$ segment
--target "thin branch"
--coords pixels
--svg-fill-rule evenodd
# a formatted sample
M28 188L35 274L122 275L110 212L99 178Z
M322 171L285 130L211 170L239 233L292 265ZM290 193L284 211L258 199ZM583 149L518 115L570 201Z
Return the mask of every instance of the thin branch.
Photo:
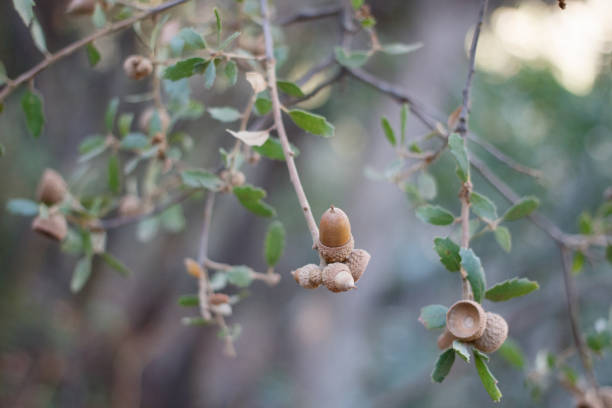
M94 41L100 38L122 30L141 20L148 18L189 1L190 0L172 0L143 12L136 15L130 18L110 25L100 30L95 32L84 38L73 43L50 55L38 64L15 79L9 81L5 87L0 92L0 104L9 95L21 85L31 80L47 68L64 58L70 55Z
M205 266L206 260L208 259L207 254L208 250L209 234L211 222L212 214L214 206L215 198L215 192L209 192L205 204L202 229L200 239L200 245L197 259L199 264Z
M295 23L316 20L334 16L339 15L342 11L342 5L333 5L329 6L326 6L314 9L308 9L302 10L293 15L288 16L277 21L277 25L286 26Z
M304 214L313 241L313 245L317 245L319 235L318 228L300 180L288 139L282 119L280 99L276 83L276 78L273 42L269 18L269 14L267 4L267 0L260 0L261 13L263 22L263 27L266 49L266 64L268 85L270 90L273 108L273 114L277 132L282 146L290 177L292 183L296 192L297 197Z

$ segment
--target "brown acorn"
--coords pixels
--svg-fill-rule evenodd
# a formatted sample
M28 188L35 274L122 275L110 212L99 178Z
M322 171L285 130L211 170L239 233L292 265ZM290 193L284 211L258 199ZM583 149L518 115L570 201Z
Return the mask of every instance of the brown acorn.
M356 283L364 273L371 258L371 255L366 251L362 249L354 249L351 253L345 263L346 263L350 270L353 278Z
M439 336L437 340L437 344L440 350L444 350L448 348L452 345L453 341L457 338L454 336L445 328L444 332Z
M52 205L62 202L68 190L67 184L59 173L52 169L45 169L41 177L37 190L37 195L38 201L45 203L47 205Z
M132 55L125 59L123 68L125 72L128 77L134 80L139 80L143 79L148 76L153 72L153 65L151 61L147 58L143 56L137 55Z
M139 122L138 123L141 130L146 133L149 133L150 129L151 122L154 116L155 108L149 107L143 111L139 118ZM168 114L165 109L158 109L157 112L160 122L161 132L165 134L170 124L170 118Z
M331 263L324 268L322 272L322 282L331 292L344 292L356 287L348 266L342 263Z
M322 282L322 274L321 270L318 265L313 264L309 264L299 268L291 273L295 280L301 287L309 289L313 289L319 287Z
M447 330L459 340L466 341L471 341L481 337L485 331L486 325L486 314L481 305L476 302L469 300L460 300L451 306L447 312Z
M209 303L212 305L218 305L226 303L229 303L229 299L230 299L228 295L223 293L214 293L210 295L209 299Z
M61 241L67 236L67 223L64 215L58 212L48 214L50 215L46 218L39 216L35 217L32 224L32 230L56 241Z
M485 353L491 353L497 351L505 341L508 335L508 325L503 317L495 313L487 312L486 315L486 327L484 332L481 337L477 338L473 343L477 349Z
M344 262L349 256L354 248L354 241L351 232L350 222L346 214L341 209L336 208L332 205L321 217L319 228L320 235L317 247L320 254L327 263Z

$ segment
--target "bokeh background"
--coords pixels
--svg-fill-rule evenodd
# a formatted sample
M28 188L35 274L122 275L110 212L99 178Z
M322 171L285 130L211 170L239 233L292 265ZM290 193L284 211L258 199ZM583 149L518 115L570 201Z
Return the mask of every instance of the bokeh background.
M444 228L428 226L417 220L405 194L392 184L367 178L365 168L384 169L395 157L378 124L383 113L398 127L400 109L392 100L347 77L310 103L336 125L336 136L328 141L290 127L290 138L302 151L297 163L316 218L332 203L349 213L357 246L368 250L374 257L357 290L338 295L322 289L307 291L297 286L288 271L316 259L283 162L262 161L257 167L245 167L249 182L265 187L287 230L286 251L277 269L284 276L276 288L256 281L249 289L249 297L236 306L230 321L243 325L235 360L225 357L215 328L182 326L181 317L194 313L177 305L179 295L196 291L194 280L183 271L183 258L196 255L202 215L202 199L185 202L185 231L175 234L161 231L150 243L139 242L135 225L110 232L107 248L136 272L126 280L98 261L85 291L73 296L68 287L76 259L60 252L58 246L30 232L30 220L0 211L0 405L8 407L443 407L492 406L472 366L458 360L443 385L431 383L430 374L438 353L433 334L416 321L421 307L433 303L450 304L460 296L459 279L444 270L431 246L433 238L449 232ZM583 210L594 211L612 180L612 4L607 0L569 1L565 12L549 1L491 1L478 55L470 127L483 138L524 164L540 169L544 176L537 180L513 172L473 144L471 150L520 193L541 197L542 211L568 232L577 232L576 219ZM19 91L10 97L0 118L0 139L7 151L0 161L0 204L14 197L32 198L42 169L53 166L69 179L78 172L78 142L104 129L103 115L109 98L142 92L146 85L129 81L120 69L122 59L139 48L133 34L129 30L98 43L104 59L92 70L83 52L74 54L40 75L35 84L44 95L47 123L39 141L29 137L19 107ZM514 237L511 255L501 251L490 235L474 240L473 247L482 259L489 284L519 275L540 281L541 290L527 297L488 307L509 319L511 337L523 348L527 359L524 369L515 369L495 355L490 364L504 394L500 407L570 406L572 397L554 382L537 400L524 382L539 350L558 352L572 345L556 245L525 219L508 225ZM467 69L466 46L477 12L479 1L370 1L382 42L424 42L424 48L405 56L373 58L364 68L419 97L444 119L458 105ZM269 221L246 212L232 196L220 196L214 214L209 252L212 259L264 269L262 242ZM293 79L327 55L337 36L336 20L330 19L285 28L285 40L292 48L280 76ZM41 59L9 0L0 2L0 57L13 77ZM577 280L583 328L590 329L598 318L607 316L611 302L612 276L609 264L587 265ZM233 145L223 126L208 116L178 125L197 142L185 159L196 167L215 167L219 148ZM92 29L89 19L71 20L64 15L65 1L36 1L50 50L56 50ZM453 160L445 154L431 169L440 204L459 212ZM237 90L195 90L195 96L207 106L244 106L248 86L241 74ZM276 1L278 17L331 1ZM602 384L612 384L612 361L596 358L595 367ZM475 189L493 198L503 212L507 203L475 173ZM411 117L408 136L415 139L427 131ZM145 105L121 102L120 112L140 112ZM575 357L569 364L580 369Z

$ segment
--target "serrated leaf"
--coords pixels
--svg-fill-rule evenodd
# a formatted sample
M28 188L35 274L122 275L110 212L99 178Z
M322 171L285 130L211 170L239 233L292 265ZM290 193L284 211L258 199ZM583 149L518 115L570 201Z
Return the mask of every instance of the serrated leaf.
M297 126L308 132L318 136L329 137L333 136L335 129L333 125L327 121L325 117L299 109L293 109L289 111L290 117Z
M438 254L440 258L441 263L451 272L456 272L460 270L461 262L460 251L460 247L449 238L434 238L434 249Z
M231 269L226 272L227 278L230 283L236 286L241 287L248 287L253 280L252 271L249 267L241 265L242 266L235 266Z
M181 179L184 185L189 187L196 188L203 188L208 189L214 191L218 191L222 187L223 183L219 177L213 173L203 169L192 169L188 170L181 171Z
M231 86L235 85L237 81L238 73L238 69L236 63L233 61L228 61L225 66L224 72Z
M265 258L268 266L275 266L282 256L285 244L285 230L283 224L278 220L271 223L268 228L265 241L264 250Z
M107 252L102 252L104 253L99 254L106 264L112 268L120 274L125 277L130 275L131 271L118 259L111 254Z
M383 116L381 119L381 125L383 129L385 135L390 144L395 147L397 143L396 139L395 134L387 118Z
M261 146L268 140L269 136L269 131L240 131L236 132L226 128L226 131L246 144L250 146Z
M525 368L525 359L524 354L519 345L512 339L508 338L502 345L497 352L505 361L516 368L521 369Z
M181 296L180 296L177 303L181 306L186 307L195 307L199 306L199 299L198 295L183 295Z
M90 277L91 273L92 263L92 256L85 256L78 261L75 267L72 278L70 288L73 293L77 293L83 288Z
M173 65L166 68L163 77L166 79L173 81L177 81L181 79L190 77L196 73L201 73L206 66L207 62L202 58L196 57L191 58L180 61Z
M469 178L469 162L467 154L467 150L465 146L464 139L460 135L456 133L452 133L449 137L448 143L451 152L455 158L458 165L458 175L463 182L466 182Z
M118 108L119 104L119 99L115 97L110 101L105 114L105 120L106 130L110 133L112 133L114 127L114 123Z
M87 58L88 56L88 61L91 67L95 67L97 65L101 58L101 56L99 52L95 46L93 42L88 44L87 44L86 48Z
M116 194L119 193L120 187L120 171L119 160L117 155L111 155L108 161L108 184L110 191Z
M494 231L495 239L502 249L509 253L511 250L512 243L510 231L506 227L502 226L498 226Z
M468 345L458 340L454 340L452 344L452 349L465 361L469 363L470 361L470 356L469 352Z
M302 97L306 96L305 95L297 84L294 83L289 81L277 81L277 86L279 90L290 96L298 98Z
M181 29L178 35L183 40L184 46L188 50L206 49L206 44L201 34L195 31L195 29L188 27Z
M454 215L449 211L439 206L428 205L424 205L416 208L416 214L418 218L425 222L435 225L441 226L445 225L449 225L453 223L455 219Z
M388 44L381 47L381 51L387 54L393 55L397 55L406 54L417 50L423 47L423 43L418 42L418 43L409 44L397 43Z
M481 217L490 221L494 221L498 218L497 211L495 204L487 197L476 192L472 192L470 196L470 201L473 212L477 215Z
M241 204L250 211L257 215L265 217L272 217L276 215L275 209L261 200L266 197L267 193L263 189L255 187L251 185L245 185L243 186L237 186L232 189L234 193Z
M446 377L449 373L455 360L455 351L452 349L448 349L439 355L438 359L435 363L434 369L431 375L432 380L436 382L441 383Z
M497 382L498 382L489 369L486 363L488 357L477 350L473 349L474 356L476 368L482 383L485 389L491 398L495 402L499 402L502 396L501 392L497 386Z
M480 260L478 256L476 256L472 249L460 248L461 265L467 273L467 278L471 286L475 301L480 303L485 292L486 282L483 268Z
M540 288L537 282L524 278L513 278L497 284L486 291L485 296L487 299L495 302L504 301L517 297L523 296Z
M503 216L502 219L506 221L513 221L529 215L539 206L539 200L535 197L528 196L530 197L523 197L520 201L509 208Z
M234 108L230 107L212 107L207 109L210 115L215 119L224 122L233 122L241 118L242 118L242 114Z
M338 45L334 50L336 60L339 64L348 68L357 68L365 64L369 58L370 54L368 51L348 51L348 52Z
M43 100L37 93L26 90L21 100L21 106L24 113L28 130L36 139L41 135L45 121L43 109Z
M424 325L426 329L430 330L431 329L443 328L446 324L446 314L448 310L447 306L440 305L429 305L422 308L418 319L420 323Z
M28 199L17 198L9 200L6 204L6 210L12 214L16 215L25 216L32 216L37 215L39 211L39 207L38 203Z
M204 85L206 89L211 89L214 84L216 77L216 66L214 62L215 61L210 61L207 66L204 72Z

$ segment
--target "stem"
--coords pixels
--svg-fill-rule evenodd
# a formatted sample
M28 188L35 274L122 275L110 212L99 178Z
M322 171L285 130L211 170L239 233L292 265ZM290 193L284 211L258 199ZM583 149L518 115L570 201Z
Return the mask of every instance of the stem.
M260 0L261 11L266 50L266 64L268 85L270 90L273 108L273 114L275 125L283 150L288 169L291 182L294 188L299 202L302 208L313 242L313 246L317 245L319 232L308 201L300 180L286 132L282 119L281 106L276 81L276 74L275 70L276 62L274 58L274 51L267 4L267 0Z
M208 258L207 254L208 248L209 236L213 207L214 209L215 196L215 192L209 192L205 204L202 231L201 233L200 244L198 255L198 263L201 265L206 266L206 261Z

